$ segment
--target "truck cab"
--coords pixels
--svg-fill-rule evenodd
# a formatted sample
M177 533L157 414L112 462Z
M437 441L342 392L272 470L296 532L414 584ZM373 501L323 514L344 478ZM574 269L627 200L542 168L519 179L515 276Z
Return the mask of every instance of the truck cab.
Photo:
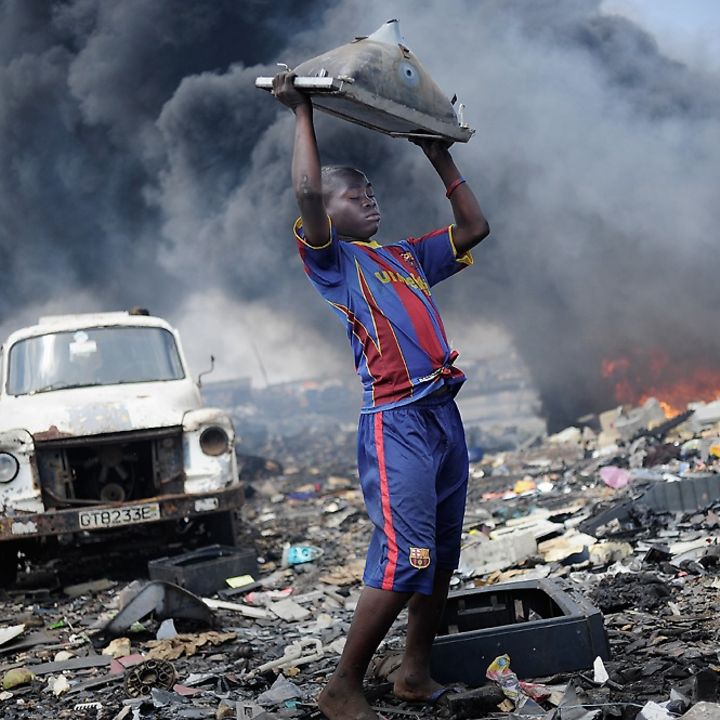
M228 545L234 541L234 512L244 501L234 454L235 435L230 417L221 409L204 407L198 385L190 376L177 331L161 318L127 312L44 317L36 325L13 332L0 349L0 583L7 584L15 578L18 549L30 551L54 538L66 543L117 530L132 531L136 527L202 518L216 533L213 539Z

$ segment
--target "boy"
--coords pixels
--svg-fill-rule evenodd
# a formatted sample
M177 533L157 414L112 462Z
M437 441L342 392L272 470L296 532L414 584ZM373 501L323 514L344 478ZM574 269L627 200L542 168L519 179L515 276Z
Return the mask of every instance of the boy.
M362 693L362 682L372 656L403 607L408 604L406 648L394 687L396 697L413 702L435 702L446 690L429 676L430 653L452 574L458 563L469 463L462 425L453 399L465 376L452 365L458 354L449 348L440 317L430 295L429 287L473 262L469 250L489 234L489 227L475 197L455 166L445 142L423 140L418 142L445 185L455 218L454 225L426 236L383 247L371 240L378 229L381 214L370 183L361 171L337 167L321 169L309 97L294 88L293 73L280 73L273 79L273 95L296 114L292 180L301 215L293 230L308 278L346 324L364 392L358 435L358 468L367 510L375 529L367 555L364 584L338 667L318 698L318 706L329 720L378 720Z

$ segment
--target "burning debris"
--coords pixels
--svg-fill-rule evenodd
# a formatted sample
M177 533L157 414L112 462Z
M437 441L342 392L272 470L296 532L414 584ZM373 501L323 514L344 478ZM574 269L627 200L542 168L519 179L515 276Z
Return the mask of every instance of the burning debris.
M649 398L656 398L667 418L681 413L689 403L713 401L720 398L720 370L711 365L704 365L672 358L668 352L660 351L638 352L610 360L604 360L602 364L602 375L612 386L614 398L616 402L633 406L643 405Z

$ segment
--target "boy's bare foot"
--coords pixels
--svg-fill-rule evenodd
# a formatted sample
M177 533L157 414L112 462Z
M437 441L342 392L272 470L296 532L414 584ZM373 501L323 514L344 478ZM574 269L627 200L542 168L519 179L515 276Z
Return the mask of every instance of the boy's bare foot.
M372 709L363 694L354 687L347 687L340 681L331 679L317 698L317 706L328 720L379 720L379 716Z
M432 702L439 698L439 694L445 687L428 676L423 678L409 676L398 676L394 682L393 693L397 698L407 702L411 702L415 703Z

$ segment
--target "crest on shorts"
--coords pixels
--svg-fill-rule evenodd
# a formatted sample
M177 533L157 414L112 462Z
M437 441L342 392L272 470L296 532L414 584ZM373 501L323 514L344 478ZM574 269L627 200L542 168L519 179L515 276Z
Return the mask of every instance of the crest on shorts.
M409 561L412 566L418 569L423 569L428 568L431 562L429 548L423 548L409 547Z

